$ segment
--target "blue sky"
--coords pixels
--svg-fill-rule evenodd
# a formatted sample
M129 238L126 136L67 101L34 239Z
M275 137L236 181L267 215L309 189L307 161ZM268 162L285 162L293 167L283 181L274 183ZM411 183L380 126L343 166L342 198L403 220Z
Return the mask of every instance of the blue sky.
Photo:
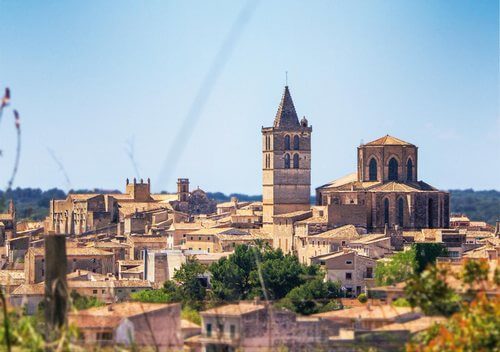
M154 190L174 190L176 177L190 177L192 185L211 191L261 193L261 126L271 126L283 89L286 70L298 115L306 115L313 127L312 188L356 170L356 146L389 133L419 146L419 178L439 188L500 189L500 148L498 37L499 15L498 1L260 1L246 23L236 28L240 32L230 49L225 51L226 65L220 65L196 124L190 126L181 145L172 145L213 62L246 1L0 1L0 88L12 87L12 106L18 109L22 117L23 141L21 163L15 185L48 188L124 188L125 177L135 177L134 169L127 154L128 140L133 140L140 177L151 178ZM10 110L0 122L0 147L5 153L0 159L0 184L6 184L13 161L14 129ZM162 173L164 161L172 147L179 154L178 163L166 166L168 173ZM69 184L48 150L52 150L69 175Z

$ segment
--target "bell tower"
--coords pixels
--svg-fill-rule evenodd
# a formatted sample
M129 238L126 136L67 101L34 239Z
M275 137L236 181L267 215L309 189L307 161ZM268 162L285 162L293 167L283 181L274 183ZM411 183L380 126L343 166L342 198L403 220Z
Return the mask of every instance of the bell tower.
M272 127L262 127L262 151L263 159L262 163L263 173L263 226L269 228L273 223L273 216L298 211L310 209L311 159L311 138L312 128L305 117L299 121L290 93L288 86L286 86Z

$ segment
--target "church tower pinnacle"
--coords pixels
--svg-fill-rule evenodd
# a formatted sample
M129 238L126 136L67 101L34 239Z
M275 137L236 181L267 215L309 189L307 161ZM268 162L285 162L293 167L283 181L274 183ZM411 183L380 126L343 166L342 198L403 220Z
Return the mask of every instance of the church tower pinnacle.
M268 228L273 225L273 216L288 213L310 209L311 159L311 139L312 127L309 126L306 117L302 118L300 122L288 87L286 85L272 127L262 127L263 149L263 225Z

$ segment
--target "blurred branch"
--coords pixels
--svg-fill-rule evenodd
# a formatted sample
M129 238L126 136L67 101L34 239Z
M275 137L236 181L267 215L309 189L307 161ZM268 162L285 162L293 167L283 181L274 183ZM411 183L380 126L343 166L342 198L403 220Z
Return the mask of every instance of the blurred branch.
M15 124L17 135L17 139L16 154L15 161L11 177L10 178L8 183L7 190L10 190L14 182L17 172L19 164L21 149L21 137L20 120L19 113L15 109L14 112Z
M62 163L57 157L52 149L48 148L47 149L52 158L58 166L66 181L67 186L68 190L71 189L71 183L68 175Z
M229 32L225 38L214 59L207 74L204 78L193 101L187 114L183 120L181 126L171 144L170 148L162 166L159 177L159 187L165 187L170 180L172 172L175 171L176 166L185 148L188 143L200 117L217 81L236 45L245 27L251 18L258 4L258 0L248 0L239 13Z
M126 143L128 148L124 149L131 162L135 172L137 179L140 179L140 174L139 170L138 165L135 158L134 139L133 137L126 141Z

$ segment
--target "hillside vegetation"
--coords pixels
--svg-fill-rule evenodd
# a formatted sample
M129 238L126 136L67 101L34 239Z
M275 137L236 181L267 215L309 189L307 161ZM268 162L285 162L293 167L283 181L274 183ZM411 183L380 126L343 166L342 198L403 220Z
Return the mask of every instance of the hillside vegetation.
M463 213L468 215L472 220L485 221L493 225L496 220L500 218L500 192L495 190L479 191L475 191L471 189L465 190L451 190L451 209L452 213ZM56 188L43 191L37 188L17 188L7 192L0 191L0 211L5 210L9 199L14 199L16 206L18 218L27 218L37 220L43 219L48 214L50 199L63 199L67 196L65 192ZM236 197L241 201L261 201L261 195L250 195L235 193L227 195L220 192L208 192L208 196L218 202L230 201L231 197ZM69 191L75 193L97 193L101 192L120 193L115 190L111 191L107 190L94 189L92 190L75 190ZM313 204L315 200L313 196L310 200Z

